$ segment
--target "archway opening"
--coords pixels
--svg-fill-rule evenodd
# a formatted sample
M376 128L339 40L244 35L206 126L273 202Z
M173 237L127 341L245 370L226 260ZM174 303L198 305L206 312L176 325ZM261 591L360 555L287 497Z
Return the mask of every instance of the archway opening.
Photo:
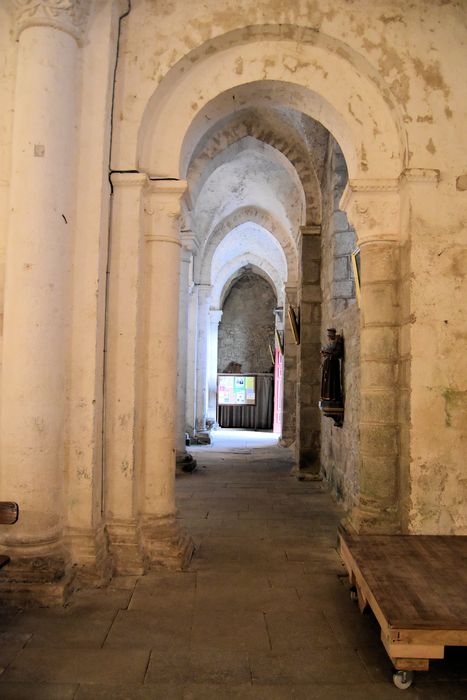
M228 428L262 430L272 430L274 419L274 402L275 328L274 311L277 307L277 297L271 285L260 272L255 270L250 266L244 266L225 291L218 338L217 422L221 428Z
M218 37L193 52L171 69L147 103L138 136L137 165L155 179L187 178L188 190L183 206L183 228L196 240L191 281L196 311L196 358L194 411L186 420L197 435L208 428L210 398L208 368L210 324L218 321L221 308L213 302L212 259L218 244L237 226L250 220L263 226L277 238L287 262L283 307L284 385L284 418L282 436L283 444L294 445L298 463L318 476L321 469L321 416L317 405L319 397L319 350L325 336L323 325L340 326L359 350L362 321L357 308L350 259L356 236L338 202L348 180L346 206L364 225L370 243L379 238L391 242L397 238L397 224L388 232L387 206L383 206L374 220L358 200L361 192L391 192L396 199L405 146L396 109L378 74L358 55L348 51L336 39L300 30L300 50L297 54L296 28L282 28L272 34L267 27L254 27L241 38L237 32ZM331 478L338 493L349 503L359 503L361 483L367 483L359 474L360 387L356 371L352 396L358 397L348 419L350 442L332 430L327 438L352 456L340 473L334 468L336 449L329 449ZM286 321L295 316L298 334ZM388 443L388 458L393 456L395 442ZM368 466L375 455L369 447ZM268 124L263 130L254 120ZM357 351L353 361L361 363Z

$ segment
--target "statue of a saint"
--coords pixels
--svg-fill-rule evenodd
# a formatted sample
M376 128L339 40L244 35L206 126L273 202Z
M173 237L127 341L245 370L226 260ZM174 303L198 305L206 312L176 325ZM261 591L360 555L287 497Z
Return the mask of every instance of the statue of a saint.
M321 355L323 359L322 372L321 393L319 406L324 416L332 418L337 426L341 427L343 423L344 407L342 385L342 362L344 355L344 346L342 336L336 333L336 328L327 329L328 340L328 344L321 349Z

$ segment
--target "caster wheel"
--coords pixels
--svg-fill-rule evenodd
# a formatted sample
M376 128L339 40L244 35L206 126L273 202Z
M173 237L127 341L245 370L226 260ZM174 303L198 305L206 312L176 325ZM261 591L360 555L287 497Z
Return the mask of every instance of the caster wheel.
M397 688L402 690L407 689L412 685L414 675L412 671L398 671L393 674L393 680L394 684Z

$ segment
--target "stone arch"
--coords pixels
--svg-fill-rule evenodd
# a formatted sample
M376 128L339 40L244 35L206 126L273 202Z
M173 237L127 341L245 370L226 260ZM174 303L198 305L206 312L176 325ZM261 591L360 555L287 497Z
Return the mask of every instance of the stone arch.
M258 207L248 207L238 209L219 223L215 228L196 258L195 274L201 284L210 284L212 259L215 252L221 241L234 229L245 223L256 224L275 238L282 249L287 264L287 279L289 284L296 284L298 277L298 254L296 242L291 234L267 212Z
M254 151L269 160L275 162L284 169L296 184L298 189L303 193L304 204L302 209L305 209L307 202L302 183L297 172L287 157L281 152L268 144L248 136L243 138L232 143L225 149L217 153L206 165L200 174L195 185L195 189L191 191L191 197L193 202L195 202L203 187L209 178L220 166L224 165L241 153L245 153L249 151Z
M361 315L361 403L359 422L361 446L359 464L359 495L350 519L357 530L389 530L398 528L398 424L391 412L383 412L380 423L374 424L374 410L382 396L384 407L397 405L398 389L389 373L384 372L385 364L397 369L399 322L397 305L392 304L400 273L399 255L400 225L400 179L407 160L406 134L391 92L378 72L363 56L339 40L306 28L280 25L250 27L233 31L206 42L183 58L168 72L147 102L139 127L135 156L137 167L155 180L179 180L183 173L187 153L206 134L208 121L216 123L230 98L230 111L245 107L248 100L233 105L232 91L247 86L252 105L257 88L270 89L269 102L274 106L298 111L320 122L334 137L344 154L349 178L342 206L354 222L361 251L362 276ZM298 279L297 246L290 231L278 227L289 264L287 295L292 302L295 297ZM198 268L202 266L216 235L222 236L223 220L204 245ZM383 303L373 304L374 281L381 285ZM290 372L289 401L294 402L296 384ZM367 383L376 363L380 364L375 385ZM286 438L291 441L298 435L292 420ZM375 467L380 488L376 488L374 482ZM239 215L237 210L225 218Z
M223 285L218 296L216 283L213 286L212 303L218 301L217 307L221 309L230 291L240 275L243 268L248 265L255 274L264 279L269 283L274 291L278 303L284 293L280 278L277 271L271 265L267 266L263 265L261 260L255 255L250 255L246 254L233 260L231 265L226 266L223 272L222 278L218 283Z
M340 41L310 29L288 25L248 27L230 32L205 43L180 60L166 75L148 102L140 126L137 149L137 166L154 177L180 178L183 141L193 118L216 96L236 86L261 81L276 81L283 90L274 90L275 103L295 107L322 123L338 141L346 158L350 179L399 177L405 156L403 132L391 93L375 69L359 54Z
M289 126L288 130L284 127L279 134L276 127L273 131L267 128L261 121L258 116L253 115L250 110L242 110L233 115L221 126L216 125L211 129L207 139L199 150L194 152L192 158L189 163L186 177L192 198L196 197L196 192L199 188L198 182L203 178L203 174L210 161L233 144L248 138L267 144L284 155L295 169L302 184L305 193L306 207L306 225L321 225L322 213L321 190L312 156L313 150L308 148L295 130Z
M259 275L264 277L270 283L274 290L279 304L284 297L284 280L281 275L280 271L275 267L262 259L257 255L250 253L244 253L227 262L213 281L211 299L211 305L215 308L222 308L225 298L233 283L236 279L240 270L247 265L251 265L255 272Z

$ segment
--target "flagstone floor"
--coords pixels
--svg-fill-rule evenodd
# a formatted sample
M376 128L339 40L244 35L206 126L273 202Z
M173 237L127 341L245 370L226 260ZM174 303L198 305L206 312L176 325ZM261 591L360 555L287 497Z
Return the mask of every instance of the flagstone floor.
M188 572L154 572L142 577L117 577L106 590L78 590L67 608L0 612L0 700L290 700L383 700L400 697L429 700L458 700L467 698L467 649L449 649L446 660L433 663L429 672L417 674L412 688L403 692L392 686L392 668L379 639L379 627L371 614L361 615L349 595L345 573L335 550L337 526L342 513L321 482L302 482L290 475L292 462L289 450L277 446L272 434L217 431L211 446L192 448L199 468L191 474L180 474L176 481L181 523L190 531L198 547Z

